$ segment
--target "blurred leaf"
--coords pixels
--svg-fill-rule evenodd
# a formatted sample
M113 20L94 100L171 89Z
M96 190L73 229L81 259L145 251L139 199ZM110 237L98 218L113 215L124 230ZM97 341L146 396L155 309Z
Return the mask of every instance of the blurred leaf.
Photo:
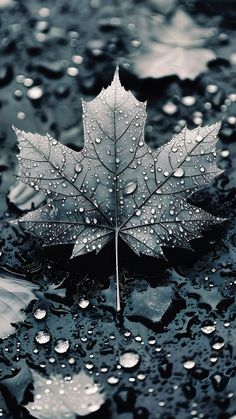
M17 365L17 373L14 372L12 376L10 377L4 378L4 379L0 381L0 386L4 388L11 397L17 404L21 404L23 400L25 391L28 386L32 381L32 377L31 372L25 360L21 359L21 360Z
M201 73L207 69L207 63L216 58L212 50L207 48L207 43L213 36L213 30L204 28L197 25L194 20L181 9L177 9L175 14L170 21L160 16L153 16L149 29L144 32L143 49L143 54L142 52L134 58L134 67L135 71L140 78L160 78L172 75L177 75L181 79L195 79Z
M2 269L0 271L0 338L5 338L11 334L15 332L15 328L13 324L24 321L25 317L24 309L26 308L31 301L37 298L33 292L34 290L38 289L37 285L31 283L27 281L20 276L12 273Z
M174 295L173 290L170 286L151 288L149 285L146 290L141 291L135 290L131 293L132 308L133 309L126 313L128 318L143 322L148 321L154 324L160 322L162 318L170 306Z
M39 419L57 419L66 418L75 419L76 415L85 416L90 413L98 411L104 402L104 396L101 392L100 386L94 382L92 377L88 376L83 370L78 374L74 375L71 380L66 379L59 375L53 375L49 378L43 376L32 370L31 371L34 379L35 395L37 395L34 402L27 404L27 408L31 414Z

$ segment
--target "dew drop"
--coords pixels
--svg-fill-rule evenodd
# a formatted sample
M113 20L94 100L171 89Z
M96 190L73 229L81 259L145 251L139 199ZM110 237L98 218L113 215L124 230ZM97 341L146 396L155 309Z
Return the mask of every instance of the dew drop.
M224 346L224 341L220 341L222 342L217 342L212 345L212 348L216 350L219 350L223 348Z
M183 365L185 369L189 370L195 367L195 362L191 360L187 361L183 364Z
M194 105L196 101L196 99L192 96L186 96L182 98L182 102L185 106L189 107Z
M32 100L37 100L41 98L43 94L43 91L41 87L39 86L35 86L31 88L30 88L27 93L27 96Z
M131 369L138 365L140 361L140 356L138 353L132 352L126 352L120 356L119 361L120 365L124 368L127 369Z
M75 170L78 174L79 173L83 170L83 166L82 165L77 163L75 166Z
M81 299L78 303L79 307L83 309L87 308L89 304L89 300L85 299Z
M118 383L119 382L119 378L114 376L110 376L109 378L108 376L107 382L112 385L114 385Z
M201 327L201 331L205 334L210 334L214 332L215 330L215 326L213 325L209 325Z
M168 115L174 115L178 110L177 106L172 102L167 102L162 108L163 112Z
M68 340L60 339L59 339L56 344L54 349L56 350L54 351L60 354L66 353L68 350L70 345Z
M35 337L36 342L40 344L45 344L49 342L51 337L49 332L43 331L38 331Z
M230 151L228 150L222 150L220 153L220 154L223 158L227 158L230 154Z
M137 181L130 181L128 182L127 182L124 188L124 192L123 190L124 195L128 195L133 193L136 190L137 186Z
M196 142L201 142L203 139L204 138L200 135L197 135L196 138Z
M178 168L177 168L173 174L175 178L176 177L179 178L184 176L184 170L180 167Z
M206 88L208 93L214 94L215 93L218 91L218 86L214 84L210 84L206 86L208 87Z
M34 312L34 314L33 312L35 318L38 320L42 320L46 316L47 312L45 309L37 308Z

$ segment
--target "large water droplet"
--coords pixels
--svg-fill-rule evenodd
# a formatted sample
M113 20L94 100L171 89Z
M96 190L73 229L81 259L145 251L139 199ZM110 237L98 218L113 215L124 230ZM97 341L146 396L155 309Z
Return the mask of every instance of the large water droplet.
M83 165L77 163L75 166L75 170L78 174L79 173L83 170Z
M126 352L120 356L119 362L122 367L126 369L130 369L133 368L139 364L140 360L140 356L138 353L132 352Z
M205 334L210 334L215 331L215 326L213 325L209 325L201 327L201 331Z
M108 376L107 382L112 385L114 385L118 383L119 382L119 378L114 376L110 376L109 378Z
M31 88L30 88L27 93L27 96L32 100L37 100L41 98L43 94L43 91L41 87L39 86L35 86Z
M183 364L184 368L189 370L190 369L194 368L195 366L195 362L191 360L187 361Z
M196 142L201 142L203 139L202 135L197 135L196 138Z
M34 314L33 312L35 318L38 320L42 320L46 316L47 312L45 309L37 308L34 312Z
M136 189L137 187L137 181L130 181L126 183L124 190L124 195L128 195L133 193Z
M180 167L176 169L174 173L173 172L174 177L179 177L177 178L182 177L184 176L184 170Z
M81 299L78 303L79 307L83 309L87 308L89 304L89 300L85 299Z
M224 346L224 341L221 341L214 343L212 346L213 349L218 350L222 349Z
M56 344L54 349L55 349L56 352L60 354L65 353L68 351L70 345L68 340L61 339L59 340L58 340Z
M43 331L38 331L35 337L36 342L40 344L45 344L49 342L51 337L49 332Z

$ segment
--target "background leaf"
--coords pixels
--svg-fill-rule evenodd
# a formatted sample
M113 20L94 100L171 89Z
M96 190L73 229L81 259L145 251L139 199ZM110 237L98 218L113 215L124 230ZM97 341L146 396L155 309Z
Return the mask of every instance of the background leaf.
M151 21L149 20L148 28L142 32L145 34L144 39L143 53L137 55L134 59L134 67L137 74L140 78L160 78L172 75L177 75L181 79L189 79L194 80L198 75L206 70L208 63L216 58L215 54L211 49L207 48L207 41L214 36L212 29L204 28L197 25L192 18L180 9L178 9L170 21L160 16L152 16Z
M79 373L73 376L70 380L58 375L47 378L32 370L33 380L34 378L35 395L37 395L34 402L27 404L27 408L31 414L39 419L60 419L66 417L73 419L75 419L76 415L85 416L90 413L98 411L104 402L104 397L98 384L94 383L93 378L89 377L83 370Z
M37 285L31 283L22 278L22 277L9 272L1 268L0 273L0 338L5 338L11 334L15 332L15 328L13 324L24 321L25 317L24 309L27 308L28 304L33 300L37 298L33 291L38 289Z

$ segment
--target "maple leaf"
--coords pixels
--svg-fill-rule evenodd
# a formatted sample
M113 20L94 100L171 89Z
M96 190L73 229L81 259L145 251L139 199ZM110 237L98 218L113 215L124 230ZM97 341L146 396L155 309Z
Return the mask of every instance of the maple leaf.
M99 410L104 401L104 397L98 384L94 383L93 378L89 376L82 370L77 374L73 376L71 380L66 380L60 375L52 375L50 378L44 377L33 370L31 372L34 380L35 394L42 396L40 398L36 397L34 402L27 403L27 408L33 416L36 415L40 419L56 419L66 417L73 419L78 416L84 416Z
M128 91L121 86L117 70L111 85L105 89L92 102L83 102L85 146L81 152L75 152L48 135L44 136L25 132L15 129L19 142L19 180L38 190L44 190L50 199L46 205L25 215L19 220L25 228L44 240L44 245L74 244L72 258L92 251L97 252L112 239L115 238L117 293L117 310L120 311L118 261L118 237L122 238L135 252L157 257L163 254L162 246L179 246L190 247L190 240L201 236L202 229L219 221L219 219L189 204L186 198L221 172L216 165L216 146L219 123L207 127L190 130L186 128L168 143L157 150L151 150L144 141L144 126L146 118L145 103L141 103Z
M148 28L144 29L145 39L143 49L145 51L134 58L134 68L139 77L144 78L152 77L153 78L159 78L172 75L178 75L180 79L195 79L198 75L206 70L208 62L216 58L214 52L206 47L206 43L213 35L212 30L203 28L197 25L194 20L181 9L177 9L175 14L170 21L156 16L152 16L152 22L148 22ZM154 23L153 31L151 28Z
M31 283L20 276L2 269L1 268L0 275L0 338L6 338L11 334L15 332L14 324L25 320L25 314L23 310L27 307L29 303L37 298L33 292L33 291L38 289L37 285Z

